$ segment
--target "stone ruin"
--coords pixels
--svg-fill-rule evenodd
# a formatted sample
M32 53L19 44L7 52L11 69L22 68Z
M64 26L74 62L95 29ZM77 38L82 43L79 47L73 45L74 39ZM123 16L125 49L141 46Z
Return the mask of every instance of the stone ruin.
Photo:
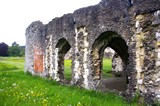
M65 81L64 70L64 58L66 53L71 49L73 50L72 57L72 77L70 83L71 85L75 85L83 87L87 89L92 89L97 90L104 83L101 83L103 78L102 77L103 56L105 48L109 47L113 49L121 58L123 63L123 70L125 73L127 80L127 88L125 92L129 97L133 97L138 91L143 99L142 100L146 103L151 105L160 101L160 0L102 0L99 4L79 9L75 11L71 14L66 14L61 17L55 18L47 24L45 26L42 22L38 21L31 23L26 30L26 40L25 63L25 71L33 74L34 75L39 75L43 77L47 77L62 83Z

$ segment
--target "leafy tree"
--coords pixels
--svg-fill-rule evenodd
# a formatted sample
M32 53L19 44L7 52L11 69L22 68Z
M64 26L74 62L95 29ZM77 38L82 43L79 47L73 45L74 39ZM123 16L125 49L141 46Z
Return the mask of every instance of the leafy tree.
M25 56L25 46L20 46L20 56Z
M18 46L20 45L15 42L14 43L13 41L12 46Z
M8 56L8 45L6 43L2 42L1 44L0 42L0 56Z
M13 57L18 56L24 56L24 50L25 52L24 46L18 46L20 45L15 42L13 42L11 47L9 47L9 56L15 56Z

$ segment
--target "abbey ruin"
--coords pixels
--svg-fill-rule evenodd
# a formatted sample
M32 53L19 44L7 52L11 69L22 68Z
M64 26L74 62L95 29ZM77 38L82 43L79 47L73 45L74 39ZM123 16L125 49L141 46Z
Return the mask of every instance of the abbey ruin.
M26 30L26 42L25 71L33 74L34 75L39 75L43 77L48 77L59 82L63 82L65 80L64 71L64 57L67 52L71 49L73 50L72 59L72 77L70 83L71 85L75 85L83 87L87 89L92 89L97 90L102 84L102 76L103 56L105 48L109 47L113 49L121 58L124 66L123 70L125 73L127 80L127 88L125 92L127 93L129 97L133 97L137 90L143 98L146 103L152 104L160 100L160 0L102 0L99 4L76 10L70 14L66 14L59 18L55 18L47 24L45 26L42 22L38 21L31 23Z

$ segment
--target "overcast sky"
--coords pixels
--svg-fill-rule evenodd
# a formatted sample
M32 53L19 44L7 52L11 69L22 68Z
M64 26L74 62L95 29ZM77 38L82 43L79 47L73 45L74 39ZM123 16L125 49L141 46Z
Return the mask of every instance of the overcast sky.
M21 45L25 45L25 30L31 23L31 22L39 20L43 22L45 24L52 20L55 17L59 17L67 13L71 13L75 10L79 8L97 4L101 1L99 0L0 0L0 42L4 42L10 46L14 41Z

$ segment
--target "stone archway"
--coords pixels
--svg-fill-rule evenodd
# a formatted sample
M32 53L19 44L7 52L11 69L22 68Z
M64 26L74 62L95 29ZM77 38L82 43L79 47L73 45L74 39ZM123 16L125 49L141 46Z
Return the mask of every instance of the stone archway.
M132 2L133 0L118 0L103 0L97 5L79 9L70 14L66 14L59 18L55 18L47 24L44 25L43 23L38 21L31 24L26 30L25 71L36 75L53 77L56 81L60 81L64 79L63 71L64 71L63 65L64 55L67 51L67 48L70 48L66 42L68 40L70 44L73 49L72 80L72 84L83 87L89 89L96 89L96 87L100 85L102 77L101 73L103 64L102 61L104 50L106 47L110 47L115 50L122 60L125 66L124 70L130 70L127 71L129 82L128 86L127 93L129 93L128 97L132 97L137 91L140 92L140 96L144 96L144 101L149 104L152 104L160 100L160 75L159 48L160 42L159 38L160 34L159 28L160 30L160 0L135 0ZM119 34L121 34L125 40L122 39ZM127 46L125 41L127 39Z
M92 51L93 63L94 76L94 80L102 80L102 83L100 84L104 84L103 78L102 78L103 62L103 58L104 50L108 47L112 48L121 58L123 62L124 66L124 71L125 71L127 70L125 70L128 64L128 56L129 58L128 50L128 46L126 44L125 40L122 39L116 32L108 31L103 33L95 40L95 41L92 47ZM126 85L125 84L125 89L127 89L127 85L126 83L128 82L127 77L126 77L124 82ZM127 76L127 71L126 74L125 76ZM118 88L117 90L119 90ZM114 90L114 87L113 88Z
M54 72L54 78L58 81L62 81L63 82L65 78L64 73L64 60L65 54L69 51L71 47L69 43L65 38L61 38L58 42L55 49L55 58L54 63L55 67Z

